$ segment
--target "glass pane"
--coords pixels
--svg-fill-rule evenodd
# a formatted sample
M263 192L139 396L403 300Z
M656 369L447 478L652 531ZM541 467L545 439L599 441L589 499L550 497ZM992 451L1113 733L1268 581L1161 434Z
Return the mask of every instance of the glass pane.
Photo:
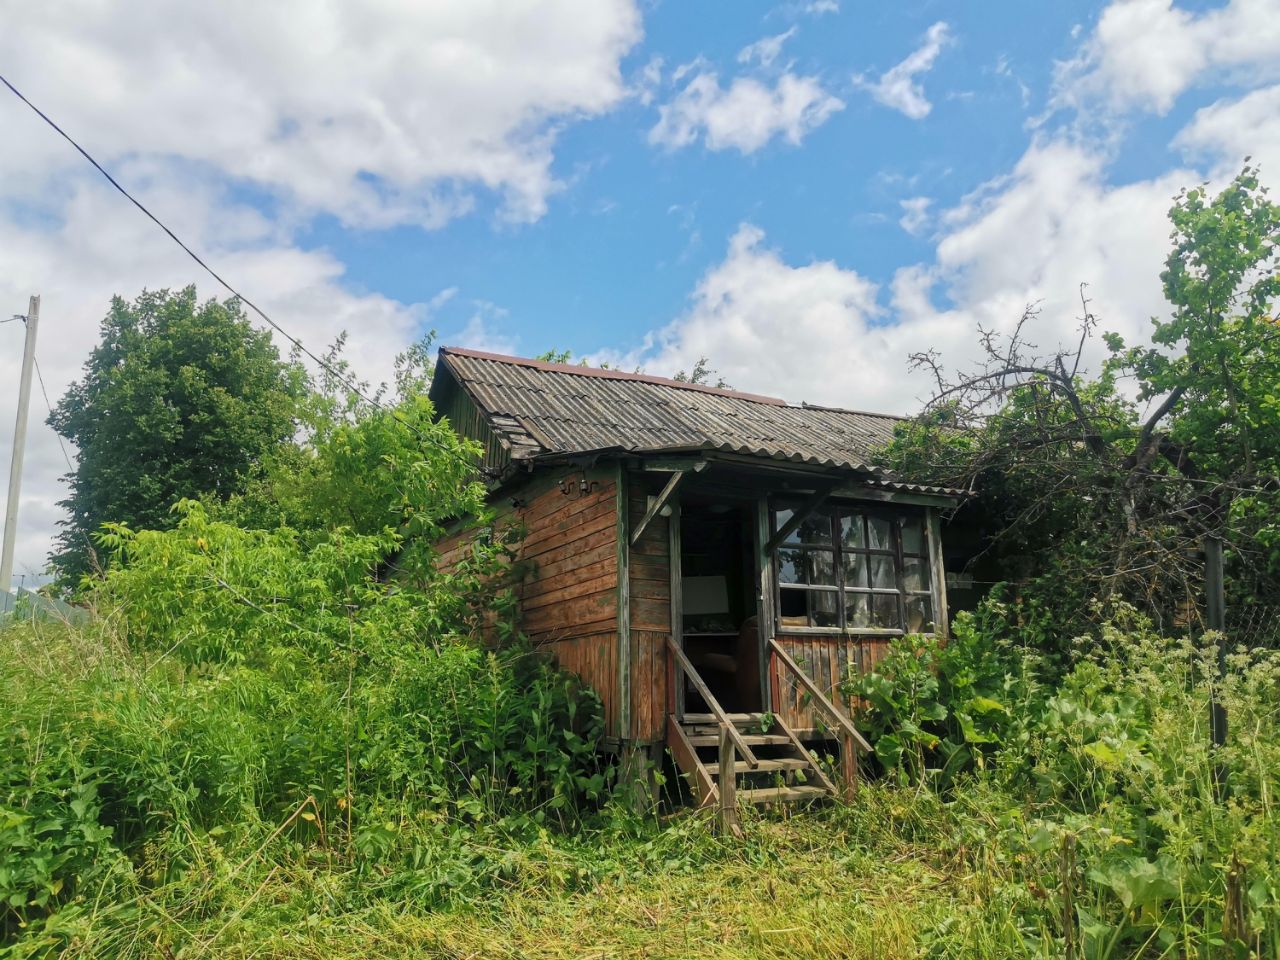
M906 609L907 619L906 632L911 633L933 632L934 628L931 600L929 596L908 596L906 600Z
M928 592L930 588L930 583L928 565L924 559L907 557L904 561L903 570L903 583L905 591L913 591Z
M891 535L891 522L884 518L873 516L868 516L868 526L869 548L877 550L893 550Z
M798 530L799 539L805 544L831 545L832 541L831 530L832 519L830 515L820 511L814 513L801 524Z
M778 509L775 513L774 532L776 532L784 527L791 519L795 512L789 509ZM785 541L787 543L798 543L798 532L793 532Z
M871 588L876 589L887 589L896 590L898 586L894 560L892 556L873 555L869 557L870 565Z
M808 591L811 618L814 626L828 627L833 626L838 626L837 611L838 594L834 591Z
M904 518L902 525L902 536L903 552L910 554L925 554L924 524L921 518Z
M812 550L808 554L810 569L810 583L815 585L836 586L835 555L833 551Z
M846 626L851 629L870 627L869 595L863 594L845 593L845 610Z
M779 583L784 584L804 583L804 565L805 551L793 548L780 548L777 553L778 559L778 571Z
M843 554L844 587L868 587L867 578L867 558L865 554Z
M879 628L900 628L899 597L895 594L873 594L871 598L871 626Z
M864 519L861 514L842 514L840 518L841 532L841 541L844 546L856 549L865 549L865 541Z

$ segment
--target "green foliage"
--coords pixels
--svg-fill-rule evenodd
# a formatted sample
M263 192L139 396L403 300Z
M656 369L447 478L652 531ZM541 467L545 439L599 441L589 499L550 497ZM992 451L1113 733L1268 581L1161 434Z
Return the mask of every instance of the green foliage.
M949 806L980 823L986 868L999 880L992 892L987 937L1002 926L1007 950L1060 956L1069 941L1081 957L1206 956L1221 948L1229 955L1269 955L1280 943L1280 841L1273 806L1280 779L1280 654L1242 650L1233 656L1227 680L1218 682L1213 649L1158 637L1145 619L1130 610L1104 627L1056 688L1040 681L1040 658L998 634L1000 611L987 610L985 630L964 618L954 644L943 649L906 637L873 674L851 685L867 702L862 723L873 739L897 735L896 743L877 754L905 785L939 790ZM1214 694L1225 705L1233 733L1225 748L1211 748L1208 730L1209 700ZM982 956L968 926L964 938L940 930L941 955Z
M1150 346L1127 347L1116 334L1103 334L1111 356L1095 378L1083 374L1079 352L1032 358L1019 334L983 337L987 365L950 383L939 377L939 392L926 414L902 429L885 462L912 477L973 489L978 496L965 510L980 548L983 579L1016 583L1020 597L1053 613L1063 638L1097 625L1094 610L1113 611L1119 601L1137 605L1168 629L1192 612L1204 573L1190 555L1206 533L1225 541L1232 609L1275 604L1280 596L1280 535L1274 518L1280 514L1280 329L1275 316L1280 290L1280 206L1270 201L1255 168L1248 167L1215 197L1200 188L1182 192L1170 211L1173 244L1161 277L1169 311L1153 321ZM1086 303L1081 349L1097 324ZM916 359L940 374L937 358L924 353Z
M63 504L68 513L53 562L63 584L72 588L92 567L90 539L104 522L120 522L136 528L163 528L169 524L168 507L178 499L206 496L222 500L240 489L253 465L293 434L295 408L304 388L301 368L282 362L268 334L251 327L238 301L198 303L194 286L179 292L145 292L132 304L115 297L101 327L101 340L86 363L83 378L71 386L50 415L50 425L76 445L80 461L70 479L71 493Z

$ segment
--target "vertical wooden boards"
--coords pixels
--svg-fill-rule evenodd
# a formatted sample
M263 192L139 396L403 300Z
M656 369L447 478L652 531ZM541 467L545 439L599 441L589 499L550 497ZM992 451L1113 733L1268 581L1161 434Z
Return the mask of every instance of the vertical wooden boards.
M938 511L936 507L929 507L926 511L926 530L932 575L934 614L937 635L943 638L949 637L949 618L946 594L946 578Z
M776 640L837 707L848 716L851 712L851 703L840 694L839 687L852 670L869 671L883 656L890 642L890 638L851 637L836 635L778 634ZM769 679L773 685L772 709L790 726L797 730L807 732L822 726L821 712L813 709L803 688L787 671L775 664Z
M626 582L619 575L619 503L617 470L613 464L584 472L565 466L562 474L547 472L508 494L510 506L503 505L496 526L521 525L525 534L516 551L515 563L523 568L523 579L514 587L519 602L520 626L537 647L551 655L561 668L578 676L601 697L606 719L606 737L623 738L629 705L619 689L622 666L630 657L619 641L620 626L630 605L618 603ZM447 570L467 557L480 530L473 528L454 532L437 544L438 563ZM559 480L570 477L569 494L562 493ZM584 493L577 482L585 478L589 487Z
M666 639L671 628L671 609L672 583L669 548L670 529L678 523L678 497L670 502L672 517L654 516L630 550L628 568L630 591L631 718L629 735L638 742L664 742L666 719L670 711ZM632 530L648 509L651 489L666 477L633 472L626 478L629 521Z
M631 638L631 584L629 568L630 545L629 530L629 505L627 475L621 461L615 463L615 478L616 562L617 658L617 701L619 705L619 729L623 738L630 738L632 729L631 679L632 661Z

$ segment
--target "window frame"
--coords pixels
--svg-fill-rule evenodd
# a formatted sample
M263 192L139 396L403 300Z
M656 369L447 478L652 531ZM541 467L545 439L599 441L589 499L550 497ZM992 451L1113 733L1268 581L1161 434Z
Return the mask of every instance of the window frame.
M781 543L771 556L774 623L777 633L882 637L907 635L907 607L911 597L925 597L928 603L932 630L920 632L927 636L939 634L937 587L928 513L924 508L887 508L879 504L854 501L827 503L814 512L828 517L830 542L826 544ZM782 594L784 590L807 593L822 592L834 594L837 599L837 625L814 626L811 612L805 615L811 621L803 626L782 623ZM835 585L784 584L781 577L782 553L787 549L829 553L834 572ZM898 627L853 626L847 622L847 599L851 595L896 597ZM894 588L872 587L871 563L873 557L888 557L892 559ZM889 526L889 549L872 548L869 534L872 518L886 520ZM925 590L908 590L905 581L907 560L918 560L922 562ZM843 542L844 523L847 517L857 517L862 525L861 546L850 547ZM778 513L796 510L799 502L785 501L768 503L769 528L772 533L780 528ZM919 523L920 545L916 552L904 549L903 527L908 520ZM850 587L846 582L847 560L851 557L862 558L863 585Z

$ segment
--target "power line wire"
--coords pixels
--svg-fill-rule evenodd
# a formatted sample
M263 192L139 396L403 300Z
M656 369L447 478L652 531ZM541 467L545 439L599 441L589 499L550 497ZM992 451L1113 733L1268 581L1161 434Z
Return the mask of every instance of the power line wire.
M241 293L214 270L164 223L115 179L96 159L49 116L26 97L4 76L0 74L0 80L7 88L65 140L117 190L160 229L219 284L252 310L272 328L354 394L375 408L389 413L406 427L421 441L434 446L458 459L470 468L479 470L483 475L492 479L495 474L492 470L470 460L455 450L425 436L394 409L386 406L377 399L368 395L334 366L305 347L301 341L290 334L251 300Z
M53 414L53 410L39 364L38 358L33 355L33 360L38 381L50 416ZM69 470L71 473L75 473L76 468L73 464L64 444L62 436L55 428L54 432Z

